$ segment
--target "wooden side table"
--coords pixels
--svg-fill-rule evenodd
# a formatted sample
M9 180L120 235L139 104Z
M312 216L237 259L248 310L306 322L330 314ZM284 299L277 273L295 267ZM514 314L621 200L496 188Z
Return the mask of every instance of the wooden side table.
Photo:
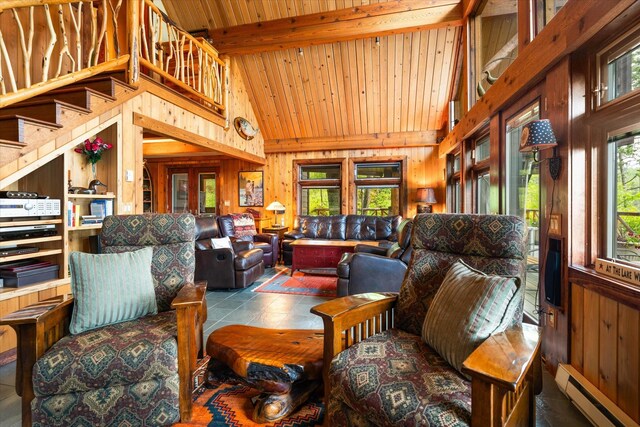
M273 219L270 217L260 217L258 218L254 218L254 221L256 225L257 231L258 233L262 233L267 231L264 231L263 224L265 222L270 221Z
M274 226L264 227L262 230L263 233L270 233L278 235L278 242L279 248L278 261L280 261L283 257L282 251L283 245L284 233L290 230L288 226L282 226L278 227Z

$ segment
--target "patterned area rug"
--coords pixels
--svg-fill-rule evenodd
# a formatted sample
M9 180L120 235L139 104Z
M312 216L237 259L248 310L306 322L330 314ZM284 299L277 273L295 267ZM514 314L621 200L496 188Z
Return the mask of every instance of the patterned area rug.
M319 397L313 397L295 413L279 422L267 424L255 424L250 417L253 411L251 400L258 392L245 386L237 385L223 384L213 389L204 387L200 388L199 394L195 399L193 410L193 418L191 422L174 424L174 427L193 426L222 427L252 427L256 426L291 427L311 427L323 425L324 407Z
M294 294L311 296L336 297L337 279L336 275L326 275L310 274L300 271L296 271L291 277L291 269L284 267L276 267L274 275L258 285L251 291L256 292Z

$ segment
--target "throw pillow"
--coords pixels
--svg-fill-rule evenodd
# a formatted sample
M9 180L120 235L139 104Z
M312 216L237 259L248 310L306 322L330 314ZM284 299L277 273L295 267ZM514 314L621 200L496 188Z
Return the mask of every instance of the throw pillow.
M214 249L229 248L233 254L234 251L233 248L231 241L229 237L223 237L221 238L211 238L211 247Z
M243 214L232 214L233 225L234 231L234 236L239 237L243 237L256 235L257 233L253 216L250 214L245 213Z
M424 321L422 331L422 339L453 367L461 373L463 362L483 341L498 330L504 317L510 302L515 296L520 285L520 279L516 277L490 276L471 268L460 260L450 267L433 299Z
M89 330L108 325L136 319L149 314L157 314L156 298L151 270L153 247L148 247L137 251L108 254L93 254L73 252L69 256L69 266L71 278L71 286L75 301L69 330L73 335Z

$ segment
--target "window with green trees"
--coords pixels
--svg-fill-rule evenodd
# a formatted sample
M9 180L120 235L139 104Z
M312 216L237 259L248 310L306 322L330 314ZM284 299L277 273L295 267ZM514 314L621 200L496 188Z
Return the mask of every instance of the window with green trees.
M402 171L401 162L378 163L369 162L365 163L358 163L354 164L355 172L356 202L356 214L381 216L398 215L400 211L400 196L402 177Z
M299 211L301 215L311 215L316 216L337 215L341 213L341 164L313 164L299 166L299 178L298 182L300 198L299 199Z
M610 139L609 146L608 166L609 198L608 203L609 209L607 222L610 226L608 236L608 256L617 259L640 265L640 127L636 131L623 134Z

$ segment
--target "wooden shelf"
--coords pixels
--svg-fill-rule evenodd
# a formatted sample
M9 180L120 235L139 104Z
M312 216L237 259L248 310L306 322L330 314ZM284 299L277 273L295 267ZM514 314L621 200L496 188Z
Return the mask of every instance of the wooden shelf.
M57 235L55 236L51 236L35 238L27 239L15 240L5 241L1 242L2 246L6 246L26 244L38 243L55 241L62 240L62 235Z
M28 220L14 221L0 222L0 227L7 227L22 226L37 225L54 224L58 224L62 223L62 219L56 218L58 219L36 220Z
M15 261L19 260L28 259L45 256L56 255L62 253L62 249L52 249L48 250L41 250L37 252L33 252L26 254L14 255L10 256L0 257L0 262L4 263L5 262Z
M86 225L71 227L68 228L69 231L76 231L87 230L100 229L102 228L102 224L93 224L89 225Z
M13 287L6 287L0 288L0 301L31 294L31 293L45 290L57 287L57 286L66 285L70 283L70 278L64 278L48 281L42 282L15 288Z
M114 199L116 198L115 194L106 195L104 194L68 194L68 198L71 199Z

